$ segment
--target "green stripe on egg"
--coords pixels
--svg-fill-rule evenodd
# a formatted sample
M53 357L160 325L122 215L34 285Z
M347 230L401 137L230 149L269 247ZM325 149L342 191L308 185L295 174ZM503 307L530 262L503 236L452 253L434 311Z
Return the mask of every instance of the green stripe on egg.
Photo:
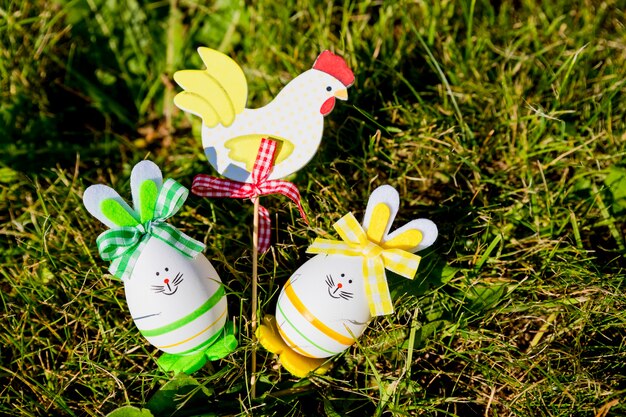
M203 304L196 310L186 316L179 319L174 322L164 326L153 329L145 330L140 330L141 334L146 338L151 337L160 336L178 329L190 323L213 308L225 295L225 290L223 285L220 285L216 292Z

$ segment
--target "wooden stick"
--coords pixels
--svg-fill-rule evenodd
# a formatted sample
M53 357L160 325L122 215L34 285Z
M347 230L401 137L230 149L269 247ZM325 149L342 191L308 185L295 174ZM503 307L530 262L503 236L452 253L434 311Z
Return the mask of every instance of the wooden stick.
M256 396L256 333L258 317L257 316L257 306L258 266L258 256L259 234L259 195L254 200L253 229L253 255L252 266L252 312L251 316L252 340L252 355L251 366L252 370L251 383L251 395L254 400Z

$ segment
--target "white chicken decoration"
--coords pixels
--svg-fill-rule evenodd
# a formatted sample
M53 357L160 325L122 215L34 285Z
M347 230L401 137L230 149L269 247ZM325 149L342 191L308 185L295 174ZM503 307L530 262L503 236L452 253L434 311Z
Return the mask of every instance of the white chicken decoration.
M279 146L269 180L284 178L300 169L311 160L320 144L323 132L324 116L330 113L334 107L336 99L344 100L348 98L347 89L354 81L354 76L344 59L328 51L321 52L311 69L304 72L288 83L270 103L258 109L245 108L248 91L245 75L239 65L224 53L201 46L198 51L206 70L182 70L174 74L175 81L185 90L176 95L174 102L180 108L202 118L202 140L206 155L210 163L221 175L239 182L252 182L251 173L261 138L267 138L278 142Z

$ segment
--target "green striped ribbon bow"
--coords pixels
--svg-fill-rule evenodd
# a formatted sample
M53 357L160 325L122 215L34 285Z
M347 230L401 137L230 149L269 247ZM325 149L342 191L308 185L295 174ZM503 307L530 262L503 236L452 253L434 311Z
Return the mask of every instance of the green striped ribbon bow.
M98 236L97 241L99 252L103 260L112 261L109 270L113 275L122 279L130 278L133 268L150 236L158 238L189 258L193 258L204 250L205 245L191 238L174 227L164 221L175 214L183 204L189 193L188 189L172 179L166 179L158 194L152 219L142 224L138 223L134 226L128 226L107 230Z

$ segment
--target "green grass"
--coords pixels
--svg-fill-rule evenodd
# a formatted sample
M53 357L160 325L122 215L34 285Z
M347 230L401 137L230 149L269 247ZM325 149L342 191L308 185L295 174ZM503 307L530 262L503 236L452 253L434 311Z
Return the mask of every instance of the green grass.
M626 168L626 33L623 1L359 2L258 1L252 7L233 0L206 6L191 1L165 2L133 1L127 9L112 2L4 2L0 7L0 134L3 152L0 162L0 413L14 415L104 415L123 405L162 410L161 415L254 415L615 416L626 414L626 298L625 294ZM173 380L157 370L157 352L143 340L128 316L122 285L107 275L107 265L98 256L94 238L104 229L81 205L84 188L100 181L127 193L131 166L147 156L161 166L165 174L189 186L194 174L208 171L198 135L198 121L174 109L172 71L201 65L194 51L199 44L222 49L243 66L250 85L250 108L267 103L292 77L309 68L320 51L328 47L346 57L357 76L348 103L340 103L327 118L323 144L313 161L292 179L302 193L310 223L307 227L284 197L265 197L263 203L276 218L273 250L260 259L261 311L272 314L280 287L306 258L305 247L349 210L361 216L369 192L387 182L401 191L399 224L416 217L432 218L441 231L414 281L390 278L397 313L374 320L358 343L337 357L329 375L298 381L276 367L275 358L260 350L259 398L249 396L251 235L252 209L249 202L191 197L172 223L207 245L206 254L230 289L229 310L240 326L240 346L234 354L199 371L192 380Z

